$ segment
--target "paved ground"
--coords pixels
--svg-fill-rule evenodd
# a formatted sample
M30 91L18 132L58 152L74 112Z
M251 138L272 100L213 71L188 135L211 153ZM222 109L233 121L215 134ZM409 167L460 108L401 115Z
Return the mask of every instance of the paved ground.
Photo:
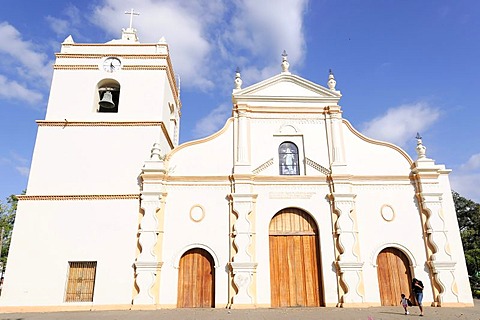
M177 309L146 311L92 311L70 312L26 313L8 313L0 314L0 320L126 320L241 320L251 319L260 320L294 320L298 319L311 320L373 320L416 319L480 320L480 300L475 300L475 306L468 308L441 308L425 307L425 316L420 318L418 307L410 307L410 315L404 315L402 307L348 308L297 308L263 309L233 310L221 309Z

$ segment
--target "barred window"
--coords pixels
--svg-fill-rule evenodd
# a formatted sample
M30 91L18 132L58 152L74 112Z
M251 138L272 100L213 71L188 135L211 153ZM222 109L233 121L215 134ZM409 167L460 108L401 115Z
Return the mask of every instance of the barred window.
M93 299L95 280L97 261L84 261L82 262L69 262L69 270L68 281L65 300L67 302L93 302Z

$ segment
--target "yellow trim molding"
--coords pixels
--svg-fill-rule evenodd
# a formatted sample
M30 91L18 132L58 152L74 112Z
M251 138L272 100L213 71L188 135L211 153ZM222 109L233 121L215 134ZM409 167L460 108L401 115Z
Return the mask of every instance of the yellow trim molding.
M16 196L19 201L62 201L68 200L66 201L77 200L131 200L140 199L140 194L118 194L116 195L20 195Z
M162 121L67 121L69 120L59 121L36 120L37 126L58 126L62 127L71 126L160 126L164 125Z

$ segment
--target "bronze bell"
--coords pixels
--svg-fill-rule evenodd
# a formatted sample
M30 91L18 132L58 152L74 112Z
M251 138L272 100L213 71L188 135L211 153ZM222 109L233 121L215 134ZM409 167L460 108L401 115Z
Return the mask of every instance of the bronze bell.
M100 102L99 101L99 106L104 108L109 109L115 108L115 105L112 98L112 94L111 92L107 90L104 94Z

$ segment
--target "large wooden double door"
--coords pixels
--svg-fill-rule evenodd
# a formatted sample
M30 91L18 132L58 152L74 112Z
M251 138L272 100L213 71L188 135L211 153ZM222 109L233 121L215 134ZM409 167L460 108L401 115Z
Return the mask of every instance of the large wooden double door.
M380 252L377 258L377 272L379 287L381 303L382 306L395 306L400 305L401 295L403 293L412 300L411 289L411 282L412 278L409 266L409 261L406 255L396 248L386 248Z
M180 260L179 268L178 287L177 307L182 308L208 308L215 307L215 285L214 287L215 281L214 264L212 256L206 251L202 249L197 248L187 251Z
M270 265L271 295L271 307L317 306L323 306L323 291L320 273L320 256L317 225L310 215L299 209L289 208L281 211L275 215L270 224L269 231Z

